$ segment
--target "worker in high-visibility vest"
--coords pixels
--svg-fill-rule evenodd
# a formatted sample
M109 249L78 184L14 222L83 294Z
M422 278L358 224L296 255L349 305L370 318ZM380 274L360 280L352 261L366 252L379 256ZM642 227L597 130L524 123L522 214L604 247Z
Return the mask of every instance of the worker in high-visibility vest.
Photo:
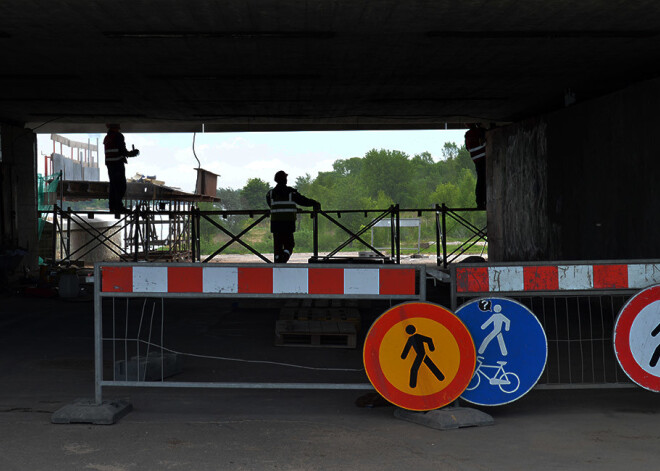
M108 171L109 181L109 211L116 214L129 211L123 204L123 200L126 190L125 164L127 163L127 157L134 157L139 155L139 150L135 149L128 151L126 147L124 135L120 132L120 124L106 124L108 132L104 139L105 163Z
M320 210L320 203L315 200L306 197L302 195L294 188L287 186L287 174L283 171L278 171L275 175L274 179L277 184L273 189L269 190L266 196L267 203L270 208L271 230L273 235L274 247L274 259L275 263L286 263L292 255L295 244L294 235L298 210L297 205L306 206L312 206L316 210Z
M482 209L486 209L486 131L478 124L470 124L469 129L465 135L465 145L474 163L477 176L477 180L475 190L475 196L477 208Z

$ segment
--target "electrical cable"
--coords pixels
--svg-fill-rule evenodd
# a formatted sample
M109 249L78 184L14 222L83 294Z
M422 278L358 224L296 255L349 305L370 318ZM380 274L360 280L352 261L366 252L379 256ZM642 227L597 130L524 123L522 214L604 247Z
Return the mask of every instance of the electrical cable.
M192 147L193 154L198 164L198 169L201 169L201 165L200 160L199 160L195 151L195 146L196 132L193 132L193 136Z
M139 342L158 349L171 353L198 358L212 359L217 360L242 362L246 363L265 364L311 370L324 371L363 372L364 368L355 369L347 368L337 368L315 367L287 363L262 360L252 360L236 358L216 356L198 354L181 352L167 348L161 345L140 339L118 338L104 338L105 341L112 341Z

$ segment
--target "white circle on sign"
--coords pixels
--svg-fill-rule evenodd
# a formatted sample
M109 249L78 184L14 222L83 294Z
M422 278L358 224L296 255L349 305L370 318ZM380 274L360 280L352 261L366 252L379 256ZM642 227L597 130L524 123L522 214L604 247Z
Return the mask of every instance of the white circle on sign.
M642 308L633 321L630 329L629 342L631 352L638 365L645 371L653 376L660 377L660 360L655 366L651 366L651 361L657 349L660 349L660 332L653 336L652 333L660 324L660 301L655 301Z

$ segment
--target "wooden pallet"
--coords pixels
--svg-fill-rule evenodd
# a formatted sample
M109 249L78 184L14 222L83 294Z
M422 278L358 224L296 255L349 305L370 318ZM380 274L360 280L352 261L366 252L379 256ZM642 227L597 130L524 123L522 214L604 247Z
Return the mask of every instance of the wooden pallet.
M275 345L280 346L327 347L336 348L355 348L357 333L355 325L351 322L291 320L280 320L276 322Z
M285 304L284 308L358 308L358 300L354 299L288 299Z
M340 322L347 322L352 323L355 327L356 332L359 332L361 327L361 317L359 311L353 308L284 308L280 310L279 320L298 321Z

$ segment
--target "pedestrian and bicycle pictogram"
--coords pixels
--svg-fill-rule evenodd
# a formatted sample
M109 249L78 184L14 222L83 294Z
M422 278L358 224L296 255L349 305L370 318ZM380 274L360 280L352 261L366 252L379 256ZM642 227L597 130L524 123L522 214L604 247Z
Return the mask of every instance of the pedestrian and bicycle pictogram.
M478 355L476 369L472 379L465 391L471 391L477 389L481 383L482 377L492 385L498 386L501 391L507 394L511 394L516 392L520 385L520 378L514 373L505 371L503 366L508 363L505 361L496 361L497 365L487 365L483 363L484 357Z
M544 370L547 358L547 342L544 330L535 315L526 306L507 298L481 298L469 302L459 307L455 314L466 324L477 348L477 362L474 375L461 398L478 405L494 406L510 403L525 395L536 383Z
M405 409L421 411L436 409L450 403L459 397L472 378L476 360L475 348L467 328L454 314L444 307L429 303L411 302L398 305L388 310L375 321L366 336L363 354L366 373L375 389L388 401Z
M622 308L615 324L614 333L614 347L616 356L623 370L633 382L646 389L656 392L660 392L660 284L642 290L630 299Z

